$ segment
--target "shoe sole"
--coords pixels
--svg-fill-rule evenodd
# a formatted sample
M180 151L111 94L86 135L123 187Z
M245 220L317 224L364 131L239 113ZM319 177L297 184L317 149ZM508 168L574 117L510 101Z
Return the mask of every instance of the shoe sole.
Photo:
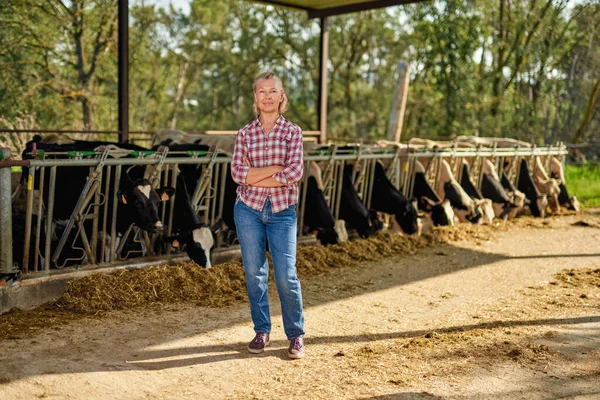
M248 351L253 354L259 354L264 352L265 351L264 347L263 349L252 349L249 347L248 346ZM270 341L269 341L265 343L265 347L267 347L270 343Z
M299 354L293 353L288 353L288 357L292 359L300 359L304 357L304 353L297 353Z

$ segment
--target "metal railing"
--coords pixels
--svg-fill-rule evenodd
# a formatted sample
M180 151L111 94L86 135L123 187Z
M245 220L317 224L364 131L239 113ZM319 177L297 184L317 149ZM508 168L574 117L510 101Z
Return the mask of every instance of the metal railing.
M117 261L149 256L173 257L173 250L155 245L160 242L157 234L150 235L131 224L117 243L118 201L119 181L126 169L136 166L145 166L152 186L176 186L180 165L202 165L202 170L191 198L192 206L202 222L211 225L224 215L225 187L230 157L214 150L204 154L168 153L168 149L154 152L127 152L128 158L114 158L114 150L107 149L102 152L90 152L69 154L67 159L8 160L8 154L3 151L0 163L0 222L2 227L11 226L13 209L19 209L17 217L22 224L23 232L11 237L9 228L0 231L0 273L13 273L16 269L13 263L13 241L22 242L23 253L19 260L14 260L23 274L48 273L69 264L108 267ZM347 165L354 165L354 186L366 207L370 207L376 161L382 161L387 169L388 177L409 199L413 194L415 164L418 159L427 163L426 176L433 185L438 176L441 160L448 159L455 175L459 177L463 160L470 160L472 178L477 185L481 180L481 165L484 159L491 159L499 169L504 166L504 161L512 161L507 173L515 184L521 159L542 158L547 166L551 156L559 157L563 163L567 152L565 146L524 149L469 149L455 148L430 150L426 149L384 148L366 146L346 147L332 145L305 155L306 171L310 162L316 162L321 166L325 198L334 218L338 220L342 190L342 175ZM63 176L66 168L87 168L87 179L67 220L55 221L56 201L68 194L57 192L57 176ZM10 166L22 166L28 168L22 194L13 197L10 179ZM175 198L163 203L159 214L166 227L164 235L172 235ZM302 236L308 173L299 184L300 196L298 207L299 233ZM218 251L228 246L219 235L216 246ZM59 236L52 238L53 233L59 231Z

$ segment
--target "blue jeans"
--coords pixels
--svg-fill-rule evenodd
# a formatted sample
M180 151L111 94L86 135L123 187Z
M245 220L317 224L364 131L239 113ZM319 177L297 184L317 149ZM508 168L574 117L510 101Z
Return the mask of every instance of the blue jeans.
M296 214L296 206L292 205L287 209L278 213L272 213L270 201L268 197L261 212L246 206L241 200L236 201L234 209L234 218L244 266L252 319L255 332L271 332L271 323L268 296L268 281L269 267L266 252L267 241L272 256L274 276L281 305L283 322L285 333L288 339L304 335L304 322L301 287L296 270L297 221Z

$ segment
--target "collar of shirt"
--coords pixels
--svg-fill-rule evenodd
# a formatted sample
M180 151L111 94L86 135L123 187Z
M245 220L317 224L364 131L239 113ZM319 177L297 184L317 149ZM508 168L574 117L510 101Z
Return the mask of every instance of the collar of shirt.
M281 115L279 115L275 122L274 128L282 125L285 120L285 118ZM259 115L255 118L254 122L255 126L256 126L262 129L263 128L261 123L260 120L260 115Z

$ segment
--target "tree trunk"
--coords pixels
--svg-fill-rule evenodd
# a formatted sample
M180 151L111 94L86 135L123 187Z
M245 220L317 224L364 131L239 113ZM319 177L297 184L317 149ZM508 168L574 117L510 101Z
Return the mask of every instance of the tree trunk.
M591 118L597 96L600 91L600 79L597 79L589 99L585 115L573 139L572 143L577 144L583 135Z
M92 107L91 103L88 99L84 97L81 101L84 130L92 130L93 126L92 125Z
M172 129L176 129L177 123L177 111L178 107L181 102L184 95L184 90L186 77L189 66L189 61L185 61L185 62L179 74L178 79L177 89L173 103L173 108L171 114L170 121L171 119L170 128Z

